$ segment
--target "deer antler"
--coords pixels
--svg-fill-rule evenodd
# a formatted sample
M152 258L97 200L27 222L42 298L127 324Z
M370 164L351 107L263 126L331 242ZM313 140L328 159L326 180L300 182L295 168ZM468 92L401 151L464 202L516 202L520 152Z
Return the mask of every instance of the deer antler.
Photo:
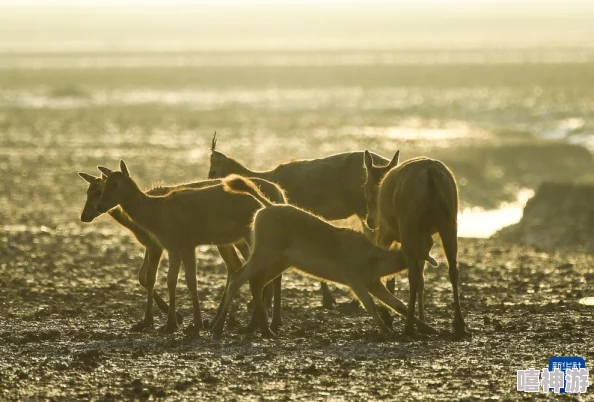
M217 139L217 134L215 130L211 145L211 152L214 152L216 147Z

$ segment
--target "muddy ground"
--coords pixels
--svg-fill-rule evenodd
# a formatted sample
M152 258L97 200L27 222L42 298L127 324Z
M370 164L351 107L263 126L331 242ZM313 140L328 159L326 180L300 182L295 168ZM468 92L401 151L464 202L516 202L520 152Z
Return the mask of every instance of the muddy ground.
M467 239L460 240L461 293L463 310L474 335L458 342L450 337L451 290L444 265L426 270L427 310L431 322L445 332L427 339L383 339L365 311L349 302L350 296L344 289L333 287L339 303L334 311L322 310L317 282L292 271L285 278L282 327L276 340L238 333L247 320L248 288L244 287L222 341L211 341L206 332L197 337L186 336L182 331L166 336L156 330L140 333L129 330L142 316L144 296L134 273L142 261L139 247L124 232L94 231L86 227L79 233L20 230L2 234L0 261L0 400L117 400L122 399L219 400L392 400L517 399L530 397L516 392L516 369L544 368L552 355L582 355L588 363L594 361L594 308L578 304L579 299L592 293L594 278L594 256L567 252L553 254L491 240ZM211 318L224 286L224 266L213 248L201 247L198 280L200 295L206 315ZM186 326L191 315L191 304L182 274L178 295ZM397 293L404 300L407 296L407 277L398 276ZM165 269L162 269L157 289L165 295ZM156 313L157 327L164 323L164 316ZM396 319L393 327L402 330L402 321Z

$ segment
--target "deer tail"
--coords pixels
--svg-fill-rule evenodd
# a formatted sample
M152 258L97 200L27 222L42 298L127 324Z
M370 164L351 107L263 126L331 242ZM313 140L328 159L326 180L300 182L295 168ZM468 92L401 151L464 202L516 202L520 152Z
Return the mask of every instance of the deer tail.
M253 182L238 175L233 174L227 177L223 180L224 190L233 193L239 193L250 194L266 207L274 205L269 199L265 197L257 186Z

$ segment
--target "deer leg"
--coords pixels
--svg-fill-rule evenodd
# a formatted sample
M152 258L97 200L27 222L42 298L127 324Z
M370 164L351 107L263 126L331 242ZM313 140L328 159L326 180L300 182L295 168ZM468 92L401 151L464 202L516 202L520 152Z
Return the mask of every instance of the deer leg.
M250 248L253 243L252 235L250 232L243 240L235 244L245 261L247 261L251 254ZM253 309L253 299L248 304L248 309L251 308L253 313L249 324L246 330L251 332L258 324L256 315ZM266 286L265 291L265 298L267 307L270 307L272 303L273 290L270 286Z
M403 317L406 317L408 312L406 305L392 294L388 290L379 279L368 287L368 291L375 297L398 313ZM415 318L415 322L420 332L426 334L438 334L437 330L423 321Z
M458 282L459 280L459 272L457 260L457 231L455 223L449 225L439 229L439 233L442 240L442 244L448 261L449 275L453 291L455 314L453 322L453 326L454 330L457 335L465 335L467 332L466 325L461 310L459 298Z
M273 317L271 323L271 329L275 332L280 328L282 324L281 309L281 288L282 274L273 280L272 284L273 284L274 299L273 312Z
M166 314L169 310L169 307L163 298L154 290L154 286L157 280L156 276L159 268L159 263L163 254L163 250L160 246L147 246L144 251L144 260L138 272L138 281L143 288L148 289L146 284L151 280L150 276L152 275L153 286L153 298L162 312ZM184 317L178 312L176 312L177 319L177 323L180 324L184 321ZM139 330L148 326L141 323L134 325L133 329ZM144 323L148 324L146 313ZM150 320L152 323L152 313Z
M395 277L393 276L386 280L386 286L389 291L393 294L395 294Z
M405 259L407 262L408 268L409 290L409 302L407 314L407 318L405 323L404 334L407 335L414 335L415 331L414 322L415 324L415 305L417 292L419 279L419 272L418 261L414 257L410 257L407 252Z
M320 284L320 287L322 295L322 307L325 309L332 310L334 307L336 302L334 297L330 290L328 285L327 283L322 281Z
M251 253L250 250L247 240L243 240L235 244L235 246L239 251L246 262L248 260Z
M225 288L218 307L216 313L211 322L211 326L217 321L221 313L222 307L222 302L227 291L232 274L241 268L242 264L233 246L224 245L226 246L217 246L219 253L224 261L226 265L227 271L227 275Z
M148 248L145 248L145 250L143 262L138 272L138 280L140 285L146 290L148 299L145 305L145 314L143 320L133 325L131 328L132 331L141 331L147 328L152 328L154 324L153 316L152 311L152 303L154 292L153 287L147 286L147 274L149 263L149 259Z
M417 299L419 307L419 316L420 320L425 321L424 295L425 278L424 277L424 265L425 265L424 261L418 261L419 273L418 277L417 294Z
M161 310L168 313L168 306L158 294L154 290L154 286L156 282L156 278L159 262L162 254L162 250L160 247L154 248L148 246L145 250L145 254L143 263L139 271L138 277L141 284L147 291L147 300L145 308L145 313L144 320L136 324L132 328L133 331L139 331L148 328L152 328L154 324L152 309L153 305L152 303L154 299ZM178 322L183 319L178 312Z
M175 298L176 294L176 289L181 262L181 256L176 252L169 251L169 268L167 280L169 295L169 301L168 318L166 326L164 327L164 331L168 333L174 332L177 328L176 306L176 302Z
M231 301L244 283L248 281L251 277L257 273L257 267L249 261L241 269L232 274L225 293L221 302L221 310L216 321L214 321L211 327L211 338L218 341L221 337L225 321Z
M375 323L379 326L380 330L383 334L389 334L392 332L380 316L377 307L374 302L372 298L364 287L359 284L350 284L352 290L356 297L360 300L367 311L372 317Z
M196 265L196 260L194 247L183 252L182 257L186 279L187 286L191 294L193 307L194 317L193 323L186 329L186 333L198 333L203 327L199 298L197 290Z
M257 297L253 296L254 308L252 318L245 332L253 331L258 324L264 337L272 337L276 336L273 331L277 330L281 325L281 287L282 273L288 266L281 261L277 261L271 260L274 262L267 264L263 264L264 269L258 273L255 278L250 279L250 288L253 294L258 291L258 287L262 285L263 289L265 285L269 287L272 285L275 293L273 313L273 319L270 327L268 327L268 317L262 313L258 305ZM262 322L265 317L266 321Z
M138 279L139 283L142 287L146 289L146 276L149 263L149 257L148 248L145 248L145 250L143 262L138 272Z
M263 295L264 297L265 304L267 308L270 308L272 305L274 290L272 284L271 285L270 283L265 286Z
M252 244L252 235L248 234L243 240L235 244L238 249L246 262L249 258L250 254L251 254L249 245ZM267 307L270 307L272 304L272 298L274 291L269 284L265 289L265 298ZM257 323L257 318L255 318L255 313L254 313L246 330L250 331L256 327Z
M156 283L156 276L158 271L158 267L164 250L160 247L148 247L147 251L149 258L148 260L147 281L150 279L149 275L153 275L153 283ZM163 313L168 313L169 306L158 293L154 290L153 295L154 300L159 308ZM177 321L180 325L183 321L183 316L178 312L176 312Z
M133 331L141 331L145 329L151 328L154 326L154 322L152 310L153 306L153 299L156 295L154 291L154 284L155 282L146 277L150 275L150 270L149 265L150 261L148 248L145 249L144 259L138 273L138 280L142 287L145 288L147 296L147 300L145 304L145 312L143 320L133 325L131 329Z
M419 306L419 317L421 321L426 321L425 310L425 300L424 296L425 280L424 273L426 264L424 260L420 260L418 263L420 270L419 280L417 294L417 299ZM424 255L429 256L434 243L431 235L427 235L424 239L423 243L418 245L422 248L420 255Z
M268 317L266 308L263 297L263 291L266 283L263 279L262 275L260 274L250 279L250 288L254 302L254 310L256 313L262 335L265 338L273 338L277 336L270 328L268 322Z
M265 277L268 282L264 289L272 288L274 294L273 317L270 325L270 329L275 332L282 325L281 310L281 290L282 272L288 267L282 263L278 263L270 266L274 269L266 273ZM253 332L259 324L261 327L260 318L260 314L254 305L254 307L251 320L245 330L247 332ZM273 274L278 274L270 283L270 279ZM254 304L256 299L253 298ZM250 286L252 286L251 281L250 282Z

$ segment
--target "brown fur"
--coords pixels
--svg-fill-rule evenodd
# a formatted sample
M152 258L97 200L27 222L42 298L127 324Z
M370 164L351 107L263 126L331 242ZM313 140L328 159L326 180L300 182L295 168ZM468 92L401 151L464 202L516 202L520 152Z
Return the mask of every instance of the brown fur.
M225 177L231 174L238 174L245 177L258 177L279 184L286 192L288 200L291 204L318 215L327 220L345 219L355 215L363 222L367 214L363 186L366 180L366 173L362 163L363 151L341 153L318 159L302 160L296 160L282 164L271 170L265 171L252 171L236 160L216 150L216 132L211 147L210 165L208 177L213 178ZM335 301L326 284L322 283L322 289L325 307L331 308ZM387 169L391 168L392 163L378 155L372 153L373 163L383 166Z
M232 299L242 285L249 280L259 317L262 333L268 336L275 335L268 327L267 314L260 295L264 286L291 266L305 273L321 279L349 286L365 307L383 332L390 332L388 327L381 318L373 301L372 295L402 315L408 310L404 304L387 291L380 279L405 268L402 251L396 250L387 251L376 246L362 233L349 229L337 227L308 212L291 205L274 205L261 199L267 206L256 213L254 224L253 252L243 268L232 275L228 289L221 303L222 312L213 328L213 338L217 339L221 336L228 307ZM241 178L236 177L231 180L225 180L225 185L236 191L259 197L253 185ZM434 329L418 320L418 325L428 332L435 333Z
M449 265L449 274L453 289L455 308L454 328L459 335L465 333L465 323L460 309L458 288L457 243L457 221L458 199L456 182L453 174L442 162L424 157L409 160L388 172L380 183L368 182L365 187L369 210L368 223L371 228L377 228L377 241L379 245L388 248L395 242L401 243L408 269L410 295L405 333L414 333L414 322L415 300L418 295L420 320L425 320L423 295L424 291L424 262L433 245L432 235L439 232ZM370 171L370 158L365 157L365 165ZM378 178L369 174L370 181Z
M102 212L119 205L134 223L150 235L161 249L167 249L170 260L168 283L170 301L167 328L170 332L178 326L175 317L175 290L180 265L183 260L188 286L191 292L194 308L194 325L197 330L203 326L196 286L196 269L194 249L198 244L213 244L230 247L248 235L253 215L263 205L253 197L244 195L239 197L224 190L223 185L218 183L201 188L159 189L164 195L157 196L143 193L129 176L126 165L121 161L121 172L112 172L104 168L100 168L107 176L97 211ZM157 264L149 267L146 277L147 293L147 309L145 313L145 321L152 323L152 297ZM239 260L233 250L223 249L234 252L237 266ZM278 187L268 183L278 189L282 200L282 193Z
M146 288L147 272L156 272L163 253L163 249L150 233L137 224L118 206L108 211L109 215L120 224L130 230L134 236L145 248L143 262L138 272L138 279L141 286ZM81 216L81 222L90 222L102 214L97 209L107 177L103 173L99 178L83 172L78 175L89 184L86 201ZM197 189L221 184L222 180L217 179L170 186L158 185L145 192L150 195L164 195L172 191L183 189ZM227 245L217 245L218 250L227 267L227 280L233 272L241 267L241 263L233 246ZM277 203L286 203L284 193L277 185L261 179L254 179L254 181L265 195ZM241 253L245 260L249 257L249 248L246 242L242 241L234 245ZM154 299L162 312L168 313L168 305L155 290ZM143 320L132 328L141 329L152 323ZM180 324L183 319L181 314L177 313L177 319ZM144 318L150 322L150 318Z

